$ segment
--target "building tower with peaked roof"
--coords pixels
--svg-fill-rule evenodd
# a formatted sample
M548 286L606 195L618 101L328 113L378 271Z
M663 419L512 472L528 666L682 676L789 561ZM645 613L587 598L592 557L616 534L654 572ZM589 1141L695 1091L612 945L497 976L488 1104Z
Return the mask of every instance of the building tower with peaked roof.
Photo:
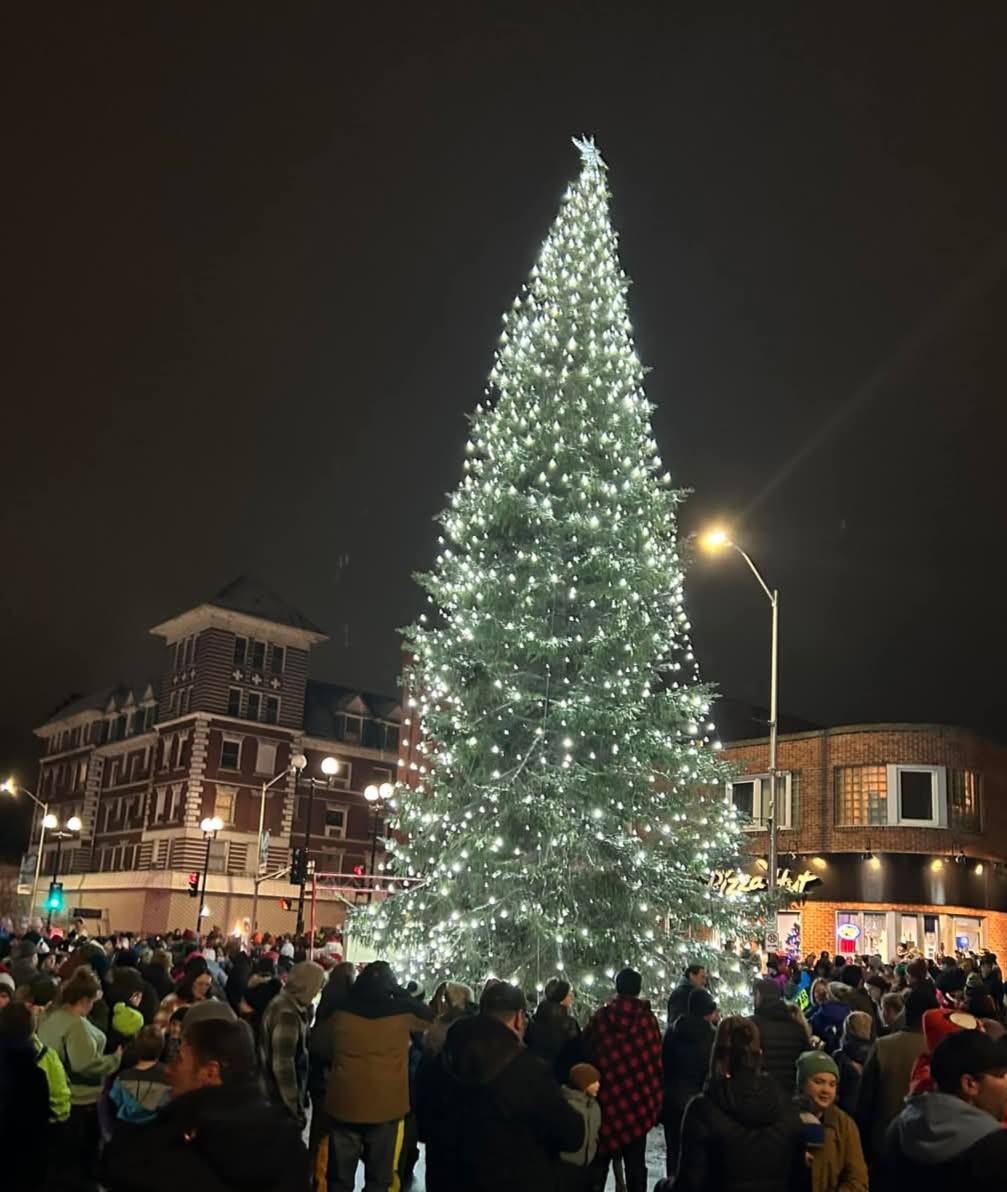
M214 597L151 628L164 644L160 673L136 683L113 686L63 704L35 733L43 742L36 792L62 824L76 814L84 823L78 838L63 842L60 869L66 915L81 907L93 913L105 930L163 931L194 925L197 906L187 891L189 873L201 871L208 855L200 821L216 815L225 826L210 844L207 923L231 932L250 915L256 871L259 806L263 787L281 775L265 797L265 873L290 865L292 847L308 842L310 858L320 873L345 875L320 891L319 926L340 927L347 902L366 895L355 875L370 870L375 820L362 792L369 785L393 781L398 763L400 710L397 700L308 679L309 652L327 636L303 615L257 581L242 576ZM258 918L261 930L293 930L294 915L280 907L280 899L297 897L287 877L262 882ZM31 886L39 834L39 809L22 869L22 888ZM45 843L41 874L52 875L57 845ZM298 752L308 760L299 777L285 772ZM340 762L335 775L323 776L320 763L327 756ZM378 822L378 847L384 834Z

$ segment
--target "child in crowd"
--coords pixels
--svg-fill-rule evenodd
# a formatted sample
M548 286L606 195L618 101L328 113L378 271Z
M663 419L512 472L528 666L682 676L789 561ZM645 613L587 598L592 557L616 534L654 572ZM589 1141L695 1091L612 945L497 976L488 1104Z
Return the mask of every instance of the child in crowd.
M839 1068L832 1058L820 1051L807 1051L800 1055L796 1064L798 1106L805 1133L810 1162L811 1192L868 1192L868 1174L857 1127L850 1116L836 1105L839 1077Z
M597 1100L601 1077L598 1069L589 1063L578 1063L571 1067L567 1083L562 1090L564 1097L583 1119L585 1132L583 1145L575 1152L561 1153L561 1189L565 1192L575 1192L588 1188L590 1184L591 1165L595 1157L602 1118L601 1108Z
M167 1070L161 1059L165 1044L164 1036L157 1026L150 1026L141 1028L130 1048L136 1058L132 1067L120 1069L110 1089L109 1099L115 1110L117 1122L138 1125L150 1121L158 1109L171 1097Z

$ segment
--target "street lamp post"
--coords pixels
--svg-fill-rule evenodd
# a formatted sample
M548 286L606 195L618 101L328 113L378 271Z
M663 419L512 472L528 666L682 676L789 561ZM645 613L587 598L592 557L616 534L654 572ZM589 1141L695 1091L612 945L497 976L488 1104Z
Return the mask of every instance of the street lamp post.
M49 829L51 834L57 841L54 869L51 881L54 886L58 882L61 860L62 842L66 839L71 839L82 829L82 822L79 817L75 816L70 817L64 827L60 825L56 815L48 814L44 817L43 826ZM48 935L51 928L52 914L52 906L48 904L47 909L46 934Z
M211 845L217 834L223 827L223 821L217 816L202 819L200 826L206 841L206 849L197 917L196 935L198 940L200 933L201 922L205 909L205 899L211 848Z
M699 542L708 552L715 552L727 548L732 549L743 558L771 604L770 712L769 717L769 770L770 788L769 813L767 817L768 841L768 885L770 890L775 890L777 885L777 777L778 689L778 649L779 593L777 589L770 589L747 552L735 543L723 529L714 529L701 536Z
M304 932L304 907L306 879L310 846L310 837L312 820L314 792L317 780L313 777L309 777L309 793L303 845L305 870L300 886L295 932L300 935ZM340 761L332 756L327 756L320 762L320 768L326 779L325 785L328 789L332 789L333 781L340 768Z
M31 895L30 915L34 913L40 876L43 846L46 828L45 821L49 813L49 804L41 800L30 789L18 785L12 777L0 784L0 791L14 795L20 791L28 795L41 811L39 839Z
M307 766L307 759L304 754L299 753L292 756L288 766L270 781L265 781L261 784L256 858L257 858L255 879L253 889L253 899L251 920L253 933L258 930L257 913L260 886L264 869L263 849L264 835L264 819L267 794L270 788L293 773L297 774Z
M374 810L372 840L371 863L370 867L371 877L371 886L368 892L368 904L373 900L374 887L376 879L376 865L379 815L381 806L394 796L394 786L389 783L383 783L379 786L371 784L364 791L365 799L372 804Z

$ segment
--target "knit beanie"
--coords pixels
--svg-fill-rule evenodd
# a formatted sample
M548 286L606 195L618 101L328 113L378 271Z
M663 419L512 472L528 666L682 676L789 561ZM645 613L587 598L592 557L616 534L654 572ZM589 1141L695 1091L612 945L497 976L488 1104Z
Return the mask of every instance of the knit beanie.
M802 1090L804 1085L812 1076L823 1073L830 1073L839 1079L839 1070L835 1061L827 1053L820 1051L812 1050L801 1053L796 1062L796 1086L798 1091Z
M596 1067L588 1063L578 1063L571 1067L568 1080L570 1087L583 1091L593 1084L600 1083L601 1075Z
M308 1006L321 990L325 980L325 971L317 964L310 961L304 961L292 967L286 986L286 990L301 1006Z
M5 972L0 972L0 985L8 987L12 996L14 995L15 989L15 982L13 976Z
M112 1018L113 1029L124 1038L133 1038L144 1027L144 1021L141 1013L124 1002L118 1002L114 1008Z

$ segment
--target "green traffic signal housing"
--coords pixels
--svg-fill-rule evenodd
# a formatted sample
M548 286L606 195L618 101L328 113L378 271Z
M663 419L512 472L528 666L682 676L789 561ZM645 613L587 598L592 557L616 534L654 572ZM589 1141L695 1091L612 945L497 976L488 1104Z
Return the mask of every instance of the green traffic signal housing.
M62 911L64 906L63 885L61 882L54 881L50 883L48 895L46 903L46 909L50 911Z

